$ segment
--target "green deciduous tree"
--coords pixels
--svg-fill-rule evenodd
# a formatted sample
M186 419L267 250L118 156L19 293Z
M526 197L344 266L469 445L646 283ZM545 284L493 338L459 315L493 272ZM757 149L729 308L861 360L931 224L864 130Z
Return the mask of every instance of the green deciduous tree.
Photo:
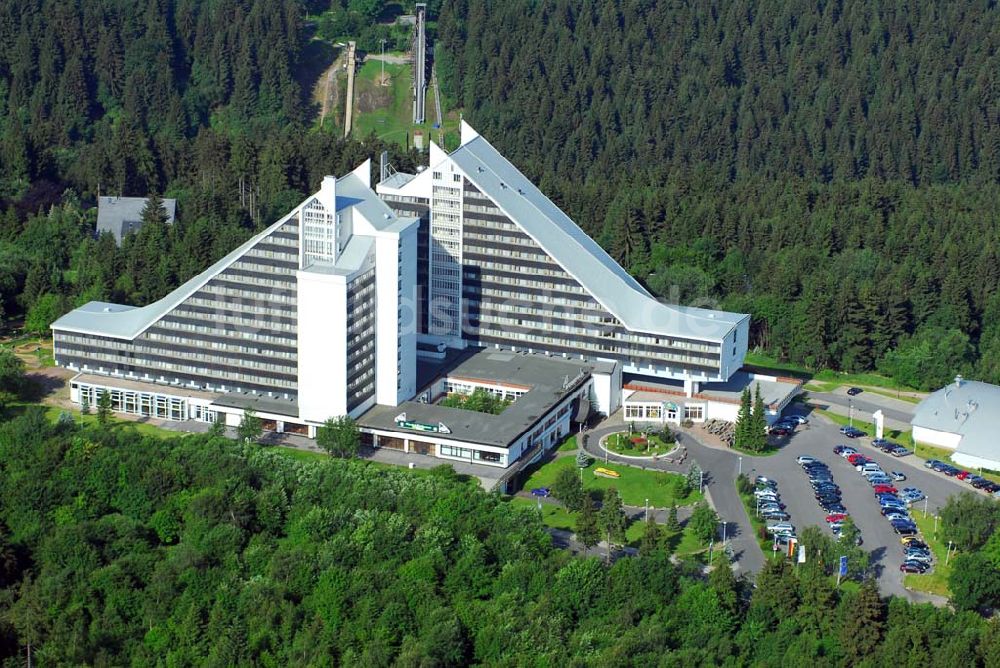
M639 551L640 555L647 556L651 555L662 547L662 533L660 528L651 515L644 523L644 530L640 545Z
M360 446L360 434L356 422L350 416L342 416L334 418L329 418L317 429L316 440L318 446L333 456L348 458L357 456Z
M608 552L607 556L609 561L613 545L623 545L627 522L621 497L615 487L610 487L604 491L603 503L599 513L599 524L602 532L608 544Z
M262 421L256 414L252 408L248 407L244 409L242 417L237 429L237 436L240 441L246 443L255 442L260 439L263 433L263 428Z
M719 520L718 516L706 502L700 501L695 506L691 516L688 521L688 526L693 534L703 543L707 544L717 535Z
M989 498L970 492L963 492L958 495L950 497L940 512L942 533L944 541L951 541L961 550L971 551L981 548L993 534L1000 522L1000 504Z
M552 486L552 492L553 496L564 504L568 510L575 512L580 510L583 504L586 494L577 469L571 468L561 468L557 474Z
M997 608L1000 604L1000 570L995 567L987 554L977 551L968 553L959 553L953 557L948 580L952 605L961 610L985 611Z
M575 521L575 534L578 541L588 550L597 544L600 538L600 528L598 519L598 515L595 509L593 500L588 494L584 499L582 507Z

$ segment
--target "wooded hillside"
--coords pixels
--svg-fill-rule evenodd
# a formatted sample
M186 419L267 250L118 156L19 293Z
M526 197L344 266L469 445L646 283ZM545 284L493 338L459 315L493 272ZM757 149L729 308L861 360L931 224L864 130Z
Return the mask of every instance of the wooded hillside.
M5 666L24 665L29 644L35 665L272 665L276 666L655 665L883 665L977 666L1000 662L1000 627L974 614L880 600L873 585L854 593L837 592L815 558L795 572L785 560L769 562L752 590L722 566L705 581L697 564L674 566L663 549L605 567L599 557L577 558L553 548L534 509L517 507L456 478L449 467L424 475L352 461L296 462L257 445L243 447L221 438L202 435L166 440L141 436L125 426L52 426L39 411L0 424L0 654Z
M557 0L539 3L454 0L443 3L437 59L442 86L464 105L466 117L656 293L686 301L710 299L755 314L753 345L810 366L865 370L878 366L912 384L930 387L962 370L1000 382L1000 306L997 302L1000 152L1000 12L993 3L934 3L900 0L828 2L692 2L688 0Z

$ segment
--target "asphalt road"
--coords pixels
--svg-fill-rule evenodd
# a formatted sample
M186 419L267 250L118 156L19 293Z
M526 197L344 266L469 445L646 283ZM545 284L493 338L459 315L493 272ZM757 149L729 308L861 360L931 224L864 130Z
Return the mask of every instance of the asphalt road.
M975 491L971 486L923 468L922 461L911 456L897 458L884 454L870 446L870 439L846 439L835 425L816 415L808 425L800 426L792 436L785 438L782 449L775 455L765 458L744 458L744 468L752 475L764 475L777 481L782 498L793 523L800 532L804 526L814 525L822 527L826 532L825 513L816 503L806 475L794 459L801 455L810 455L828 464L835 481L841 488L844 504L864 538L863 548L870 552L882 592L920 601L931 600L904 589L899 566L902 562L902 550L899 538L882 515L869 483L845 459L833 454L832 449L838 444L849 444L860 452L873 458L886 471L899 471L907 476L907 481L895 483L896 487L918 487L928 496L927 507L932 514L945 504L948 497L967 490ZM794 405L786 413L808 414L808 408ZM914 506L922 510L926 502L922 501Z
M817 402L837 405L849 409L852 404L858 418L869 420L872 413L880 409L886 418L907 424L911 422L916 405L912 404L873 393L863 393L853 397L848 396L844 390L832 393L816 392L809 392L810 399Z

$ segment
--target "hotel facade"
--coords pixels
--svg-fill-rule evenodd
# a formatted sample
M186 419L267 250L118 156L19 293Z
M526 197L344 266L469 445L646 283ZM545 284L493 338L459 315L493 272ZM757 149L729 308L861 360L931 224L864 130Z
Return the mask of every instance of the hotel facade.
M329 416L379 414L412 401L425 406L437 400L449 370L435 366L482 349L576 363L587 377L572 388L598 412L609 414L623 406L623 378L640 387L643 379L674 385L684 398L700 396L700 386L728 382L741 368L747 346L749 316L660 303L483 138L463 122L461 146L449 155L431 143L428 167L415 174L390 174L372 188L368 161L343 178L326 177L318 191L277 222L162 299L142 308L91 301L52 324L56 363L79 372L70 385L72 400L95 403L101 391L110 391L115 410L166 419L239 422L244 409L253 408L268 429L312 435ZM564 404L551 404L566 415Z

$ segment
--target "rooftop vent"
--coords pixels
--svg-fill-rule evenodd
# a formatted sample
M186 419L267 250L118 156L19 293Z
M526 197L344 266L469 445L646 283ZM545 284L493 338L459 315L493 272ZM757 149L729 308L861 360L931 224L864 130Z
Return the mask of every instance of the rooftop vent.
M477 169L478 173L484 173L485 171L484 167L480 166L478 166Z
M956 387L961 387L963 382L963 378L961 374L957 374L955 378L955 383Z
M391 214L387 213L384 213L383 216L386 220L390 220L392 218Z

